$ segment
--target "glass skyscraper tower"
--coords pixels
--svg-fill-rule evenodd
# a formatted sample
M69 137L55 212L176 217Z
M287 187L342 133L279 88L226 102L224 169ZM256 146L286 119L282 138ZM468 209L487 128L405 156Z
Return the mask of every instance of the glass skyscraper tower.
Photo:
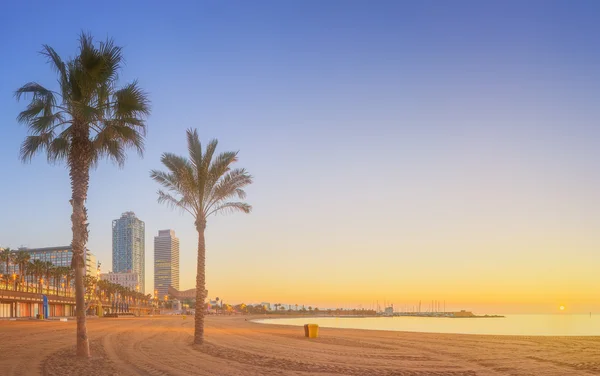
M139 288L139 292L145 293L145 223L137 218L133 212L124 212L119 219L113 220L112 224L113 246L112 260L113 266L113 272L132 272L138 274Z
M179 240L175 235L175 231L171 230L159 230L158 236L154 237L154 288L157 292L159 299L163 299L168 293L169 285L179 291Z

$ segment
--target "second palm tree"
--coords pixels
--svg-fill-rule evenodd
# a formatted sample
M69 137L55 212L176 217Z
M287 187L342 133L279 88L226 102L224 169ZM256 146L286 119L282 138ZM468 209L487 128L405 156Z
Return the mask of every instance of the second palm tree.
M174 208L178 208L189 212L194 218L198 236L195 325L194 344L202 344L204 337L204 302L206 298L205 287L205 238L204 234L208 217L219 212L232 212L239 211L250 214L252 207L245 202L231 201L238 199L243 200L246 195L244 188L252 183L252 177L243 169L231 169L231 165L237 161L237 152L226 152L214 157L218 141L212 140L203 152L197 131L189 129L187 133L187 140L189 155L189 159L165 152L160 160L168 170L168 172L152 170L150 176L167 190L158 190L158 202L167 204Z

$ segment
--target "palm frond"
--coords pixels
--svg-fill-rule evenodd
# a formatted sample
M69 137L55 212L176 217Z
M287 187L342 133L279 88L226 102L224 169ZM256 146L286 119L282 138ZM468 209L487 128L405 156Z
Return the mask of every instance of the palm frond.
M246 186L252 183L252 176L248 174L245 169L235 169L226 173L219 181L216 185L212 195L217 200L225 200L234 196L235 195L243 199L240 195L245 196L242 189Z
M237 161L237 156L238 152L225 152L220 154L212 161L206 181L205 197L206 199L210 196L213 191L216 184L221 177L230 170L230 165Z
M65 121L65 120L61 113L56 113L42 116L38 116L33 118L28 121L29 125L29 129L31 133L36 134L46 133L54 130L59 127L70 123L70 121Z
M171 195L159 189L158 194L158 203L162 203L166 204L172 208L176 208L187 211L194 216L198 215L194 211L193 205L192 205L183 198L177 199Z
M95 152L94 160L96 161L103 157L107 157L115 162L122 167L126 159L125 149L131 147L135 148L139 155L143 155L144 147L144 138L139 132L126 126L119 125L121 121L108 121L101 129L92 140L93 151Z
M124 145L117 140L112 138L105 137L95 138L92 144L93 146L91 158L91 164L94 168L102 157L106 157L116 163L120 167L124 166L126 158L125 150Z
M189 157L191 163L194 167L197 172L201 169L203 161L202 148L201 143L199 139L197 129L191 129L191 128L186 131L188 149Z
M68 97L68 92L64 91L68 86L67 80L68 80L67 70L67 66L53 48L49 46L44 44L41 52L40 53L46 57L48 62L59 75L59 82L60 86L63 90L62 97Z
M101 80L104 81L115 82L118 78L118 73L121 66L123 60L122 51L122 47L115 46L113 39L108 39L104 42L100 42L98 50L99 54L103 58L104 62L104 69Z
M218 207L224 202L233 198L245 199L246 194L243 188L252 183L252 176L247 173L245 169L235 169L226 173L211 190L210 195L207 200L204 212L208 213L212 211L214 207Z
M176 155L172 153L164 153L161 157L161 161L172 173L176 175L181 174L183 169L185 174L192 175L193 177L194 173L193 166L189 163L187 159Z
M132 82L114 93L113 99L114 105L114 115L116 119L127 118L143 118L149 115L150 111L150 103L148 98L148 94L141 89L136 81ZM142 125L142 131L145 131Z
M84 92L89 92L97 83L101 82L101 77L103 70L104 61L95 47L93 43L93 38L90 34L82 32L79 39L80 44L79 48L79 52L75 61L77 67L78 77L77 81L80 86L85 89Z
M47 107L47 102L41 98L31 99L31 102L27 105L26 109L19 113L17 120L20 124L21 123L27 124L37 116L41 114Z
M27 136L21 146L20 151L20 155L23 162L27 162L31 161L32 157L36 154L48 148L52 140L54 135L52 132L48 132L37 135L33 135Z
M207 217L213 214L220 214L218 213L228 214L240 211L248 214L252 211L252 206L246 203L242 202L227 202L217 206L206 215Z
M49 162L54 163L61 160L67 160L68 155L70 148L70 143L69 139L62 135L57 136L59 137L54 137L47 147L47 157Z
M47 103L53 106L56 104L56 99L53 92L45 88L41 85L35 82L29 82L20 88L15 91L15 96L18 101L24 96L31 93L33 100L42 100Z
M201 208L200 202L197 198L197 182L193 167L186 159L170 153L164 153L161 159L162 163L168 168L170 172L169 174L161 173L158 171L152 171L151 177L168 189L173 192L175 192L184 197L197 208Z
M212 139L214 140L210 140L206 147L206 150L203 156L202 172L207 176L208 176L209 170L213 157L215 151L218 144L218 140L216 139Z
M173 174L169 174L162 171L155 170L151 170L150 177L157 182L170 191L179 192L181 189L181 185L180 183Z

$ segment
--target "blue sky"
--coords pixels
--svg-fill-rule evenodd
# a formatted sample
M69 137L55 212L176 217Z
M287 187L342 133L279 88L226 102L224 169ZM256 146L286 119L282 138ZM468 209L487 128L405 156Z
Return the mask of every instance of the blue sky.
M185 128L197 127L202 139L219 138L221 150L240 150L240 164L256 177L247 197L255 212L211 219L207 235L208 293L239 301L284 301L326 305L358 304L375 298L391 300L444 299L482 309L488 302L469 286L472 278L505 302L534 301L541 307L570 299L586 313L592 292L573 298L574 290L600 288L592 265L598 265L600 192L600 54L597 17L600 5L593 1L416 1L306 1L106 2L94 9L84 2L29 2L4 3L0 16L0 43L3 53L0 80L0 245L37 247L70 243L68 172L63 166L49 166L42 155L25 165L18 160L19 147L27 131L14 120L25 104L15 102L13 91L29 80L52 86L57 80L38 52L42 44L52 45L64 58L75 54L77 35L82 29L101 39L110 36L123 46L127 64L121 75L122 83L135 79L151 94L153 112L149 120L146 152L143 160L132 152L123 170L104 162L92 173L88 204L91 230L89 245L108 270L111 262L111 220L132 209L146 224L146 288L152 289L153 237L159 229L173 228L181 238L182 288L194 285L196 236L191 218L156 204L156 185L147 177L165 151L185 154ZM405 294L414 278L428 278L415 296ZM497 282L507 275L517 282ZM310 259L313 268L301 267ZM457 282L450 290L447 279Z

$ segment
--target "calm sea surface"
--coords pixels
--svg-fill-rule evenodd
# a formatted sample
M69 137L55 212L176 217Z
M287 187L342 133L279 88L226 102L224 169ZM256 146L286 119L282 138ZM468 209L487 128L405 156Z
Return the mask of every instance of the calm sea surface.
M600 315L581 315L555 314L553 315L508 315L503 318L462 318L458 319L446 318L400 317L381 317L355 318L341 317L297 318L267 319L255 320L262 323L301 326L307 323L314 323L322 327L335 328L421 332L502 335L534 335L557 336L600 336Z

